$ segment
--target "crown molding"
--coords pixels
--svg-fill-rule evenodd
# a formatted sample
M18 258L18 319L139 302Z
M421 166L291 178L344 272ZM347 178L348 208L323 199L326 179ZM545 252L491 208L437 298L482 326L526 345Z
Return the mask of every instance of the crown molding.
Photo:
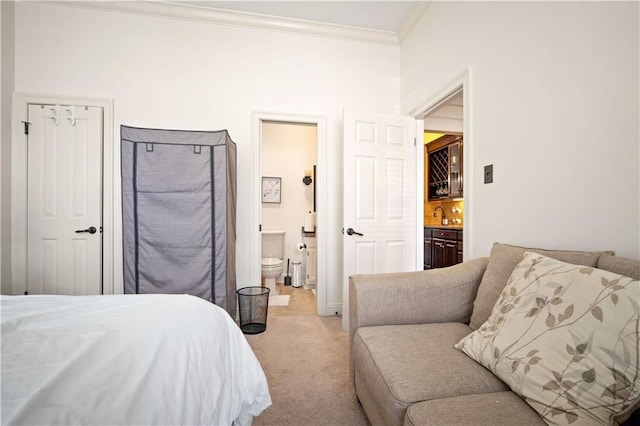
M407 18L403 24L400 28L397 33L398 43L402 43L407 35L408 35L415 25L422 17L429 5L431 4L432 0L428 0L424 1L421 1L416 4Z
M398 35L393 32L377 30L298 19L205 7L168 1L47 1L44 3L92 9L97 9L145 15L166 17L192 21L205 22L243 27L282 31L325 37L347 39L394 45L399 45Z

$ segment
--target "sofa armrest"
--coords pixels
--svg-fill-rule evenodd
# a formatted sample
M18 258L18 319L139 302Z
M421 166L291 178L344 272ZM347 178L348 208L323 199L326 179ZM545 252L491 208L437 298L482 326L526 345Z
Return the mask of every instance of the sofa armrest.
M488 258L479 258L445 268L412 272L359 275L354 275L349 278L349 318L350 344L357 328L368 326L449 322L458 322L469 323L478 287L488 263Z

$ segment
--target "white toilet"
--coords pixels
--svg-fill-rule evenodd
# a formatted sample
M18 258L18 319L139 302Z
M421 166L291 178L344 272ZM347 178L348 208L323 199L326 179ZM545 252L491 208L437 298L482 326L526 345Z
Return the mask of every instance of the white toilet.
M270 295L277 295L276 284L276 279L282 275L283 269L284 245L285 231L275 230L263 230L261 234L261 273L264 280L264 286L270 289Z

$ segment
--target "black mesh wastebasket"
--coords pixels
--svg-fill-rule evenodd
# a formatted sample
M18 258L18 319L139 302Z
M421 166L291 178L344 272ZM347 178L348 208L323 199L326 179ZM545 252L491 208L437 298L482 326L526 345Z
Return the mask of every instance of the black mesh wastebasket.
M257 334L265 331L267 322L268 301L270 289L262 286L254 286L252 287L245 287L237 290L239 309L239 318L241 331L246 334Z

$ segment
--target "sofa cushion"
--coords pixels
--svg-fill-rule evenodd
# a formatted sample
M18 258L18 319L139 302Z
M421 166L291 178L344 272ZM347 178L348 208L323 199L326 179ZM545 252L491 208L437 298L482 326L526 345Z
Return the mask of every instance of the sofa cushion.
M565 263L534 253L526 253L524 259L515 268L488 321L456 346L491 370L519 394L550 424L582 423L612 424L615 416L627 411L640 400L640 368L637 353L640 341L637 331L639 321L640 281L603 270Z
M494 243L486 270L478 289L470 322L470 326L475 330L487 320L497 300L514 268L522 259L526 251L542 254L548 257L572 264L596 267L602 254L606 253L613 254L613 252L595 252L550 250L531 248L527 248L498 243Z
M612 272L639 280L640 280L640 260L634 260L611 255L609 254L603 254L598 261L597 268Z
M421 402L410 406L405 414L404 426L457 425L491 426L500 425L546 425L540 416L517 395L510 391L499 392L475 394Z
M367 412L377 412L382 419L369 419L373 423L383 423L389 425L402 424L407 407L415 402L476 393L501 391L507 389L506 385L486 369L455 349L453 345L463 337L472 331L467 325L460 323L435 323L431 324L378 326L358 328L354 336L352 351L355 367L357 393Z

